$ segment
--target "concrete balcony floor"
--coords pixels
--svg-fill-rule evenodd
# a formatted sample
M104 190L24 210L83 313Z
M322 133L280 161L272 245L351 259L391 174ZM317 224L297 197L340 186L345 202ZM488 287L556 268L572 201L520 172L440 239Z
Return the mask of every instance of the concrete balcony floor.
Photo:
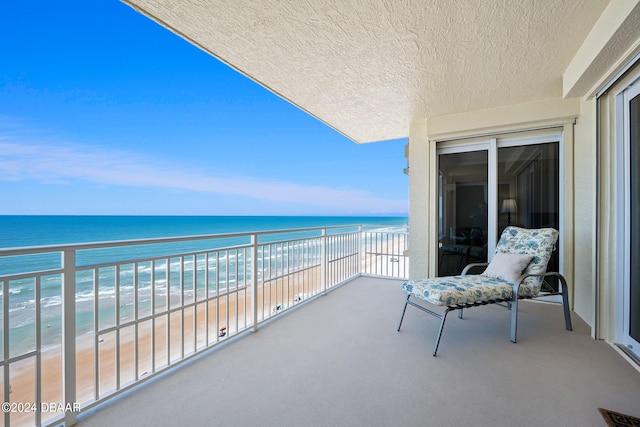
M282 316L253 333L249 333L185 364L174 372L160 376L80 416L78 424L83 427L125 425L150 426L468 426L605 426L597 409L601 407L640 417L640 373L605 342L592 340L585 322L573 315L574 332L565 331L561 305L526 301L520 303L518 344L509 342L510 311L500 306L487 306L465 310L465 318L461 320L453 313L449 315L437 357L430 356L440 321L411 307L407 311L401 332L396 331L405 296L396 280L361 277Z

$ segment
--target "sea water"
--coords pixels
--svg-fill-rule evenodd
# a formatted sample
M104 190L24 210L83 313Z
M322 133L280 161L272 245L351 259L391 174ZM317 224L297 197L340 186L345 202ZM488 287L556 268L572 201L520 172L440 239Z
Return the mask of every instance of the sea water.
M296 230L320 227L369 225L378 230L395 231L406 231L407 217L322 217L290 216L0 216L0 249L7 248L59 245L205 235L247 233L280 230ZM7 314L0 303L0 314L9 316L11 357L33 349L35 341L34 315L35 311L35 281L31 278L3 282L8 287L9 301ZM157 256L160 251L167 255L202 249L215 243L211 241L192 241L160 245L146 245L78 252L76 262L77 266L89 265L101 262ZM61 275L44 276L39 286L43 334L42 339L43 346L60 344L61 332ZM94 282L92 270L87 270L76 275L77 330L79 334L93 331L93 316ZM60 254L42 256L0 257L0 283L3 275L60 268ZM100 289L100 298L112 296L116 293L112 273L106 270L105 277L99 277ZM278 233L277 239L290 239L320 235L319 231ZM247 243L248 237L233 237L228 239L216 240L215 244L227 246ZM120 291L126 293L128 288L134 289L136 285L131 281L129 285L121 283ZM166 293L170 292L171 278L167 277ZM125 268L120 277L126 277L128 272ZM4 336L2 325L0 321L0 335ZM140 275L144 277L145 271L139 271ZM129 274L133 278L133 266Z

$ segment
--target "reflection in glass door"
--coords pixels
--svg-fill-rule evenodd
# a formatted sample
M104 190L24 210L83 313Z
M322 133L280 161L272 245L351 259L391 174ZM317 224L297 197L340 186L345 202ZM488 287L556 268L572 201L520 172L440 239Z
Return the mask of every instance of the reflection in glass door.
M439 221L438 225L439 235L439 245L438 276L458 275L467 263L474 262L483 262L487 261L488 203L488 150L443 154L439 154L438 200Z

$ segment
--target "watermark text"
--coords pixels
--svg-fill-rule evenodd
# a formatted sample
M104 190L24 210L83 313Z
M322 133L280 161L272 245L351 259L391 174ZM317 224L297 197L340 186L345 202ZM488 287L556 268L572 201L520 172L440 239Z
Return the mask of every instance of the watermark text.
M52 402L42 402L38 404L34 402L4 402L1 404L2 412L20 413L37 412L38 410L42 413L52 413L75 412L80 412L80 404L75 402L74 403Z

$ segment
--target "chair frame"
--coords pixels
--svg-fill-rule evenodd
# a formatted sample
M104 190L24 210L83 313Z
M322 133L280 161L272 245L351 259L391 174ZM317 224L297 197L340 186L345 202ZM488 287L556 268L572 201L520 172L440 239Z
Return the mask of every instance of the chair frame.
M563 275L557 272L548 272L540 274L529 274L523 275L520 281L513 285L513 290L511 298L502 298L483 301L452 305L446 306L444 313L440 314L410 300L412 295L408 293L397 331L400 331L406 310L408 305L415 307L428 314L440 319L441 321L432 356L436 356L438 349L447 315L450 311L459 310L458 317L462 319L463 313L463 309L493 304L497 304L506 303L511 312L511 333L510 338L511 342L516 343L517 339L517 325L518 303L519 299L530 299L557 295L561 295L564 313L565 322L565 326L568 331L572 331L572 326L570 314L567 282ZM527 277L556 277L559 279L561 286L559 291L546 292L535 296L519 296L519 289L520 285ZM466 276L472 268L488 266L488 263L474 263L466 266L462 272L462 276ZM543 286L547 283L543 281Z

